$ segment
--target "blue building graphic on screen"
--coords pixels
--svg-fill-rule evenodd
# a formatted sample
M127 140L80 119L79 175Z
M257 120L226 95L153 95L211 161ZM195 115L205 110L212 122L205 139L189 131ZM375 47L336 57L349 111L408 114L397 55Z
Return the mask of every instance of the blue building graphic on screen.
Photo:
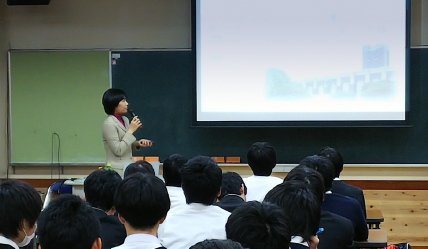
M358 71L324 77L301 80L302 81L293 81L284 70L270 68L267 73L266 94L268 99L274 99L293 100L319 96L328 97L336 99L348 98L377 99L387 99L395 96L397 85L395 81L395 71L389 66L389 48L385 45L369 46L367 45L362 47L362 69Z

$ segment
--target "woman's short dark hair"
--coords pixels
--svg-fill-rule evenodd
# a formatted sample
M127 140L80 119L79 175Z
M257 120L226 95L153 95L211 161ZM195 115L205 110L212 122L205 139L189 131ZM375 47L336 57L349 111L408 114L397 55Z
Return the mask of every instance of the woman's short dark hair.
M42 206L41 197L35 189L27 183L15 180L9 180L0 184L0 218L0 233L7 238L16 238L18 235L18 231L22 229L22 221L27 221L29 226L33 227L41 212Z
M126 95L124 91L120 89L111 88L104 92L102 99L102 103L104 107L105 112L109 115L113 115L116 108L120 102L124 99L126 99Z

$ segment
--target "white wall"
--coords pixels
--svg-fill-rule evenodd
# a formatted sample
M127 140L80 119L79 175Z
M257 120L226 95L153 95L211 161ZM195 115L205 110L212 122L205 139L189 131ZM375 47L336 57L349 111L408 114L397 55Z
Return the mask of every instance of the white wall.
M8 31L7 36L12 49L53 49L108 48L190 48L190 31L190 0L64 0L52 0L49 6L6 6Z

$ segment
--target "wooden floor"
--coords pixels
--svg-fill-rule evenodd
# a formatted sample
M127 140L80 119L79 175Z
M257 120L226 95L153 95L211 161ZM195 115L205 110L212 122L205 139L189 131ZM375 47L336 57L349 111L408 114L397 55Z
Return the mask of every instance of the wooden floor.
M373 208L381 210L385 220L379 227L388 231L388 244L391 244L407 242L413 247L424 248L428 248L428 190L364 190L367 209Z

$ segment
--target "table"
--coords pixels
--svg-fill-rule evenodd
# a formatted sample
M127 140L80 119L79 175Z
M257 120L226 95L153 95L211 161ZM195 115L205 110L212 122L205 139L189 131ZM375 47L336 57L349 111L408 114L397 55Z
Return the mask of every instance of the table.
M72 194L75 195L76 195L82 198L85 196L84 189L84 182L85 178L74 178L67 180L63 183L66 185L71 185L72 187Z
M374 228L375 229L380 229L380 223L384 221L384 219L383 215L381 211L377 209L368 209L367 212L367 219L366 217L367 225L368 223L370 229Z
M361 248L386 248L387 246L387 231L380 229L372 229L370 230L369 231L369 236L367 240L365 241L354 241L355 247L356 249Z

